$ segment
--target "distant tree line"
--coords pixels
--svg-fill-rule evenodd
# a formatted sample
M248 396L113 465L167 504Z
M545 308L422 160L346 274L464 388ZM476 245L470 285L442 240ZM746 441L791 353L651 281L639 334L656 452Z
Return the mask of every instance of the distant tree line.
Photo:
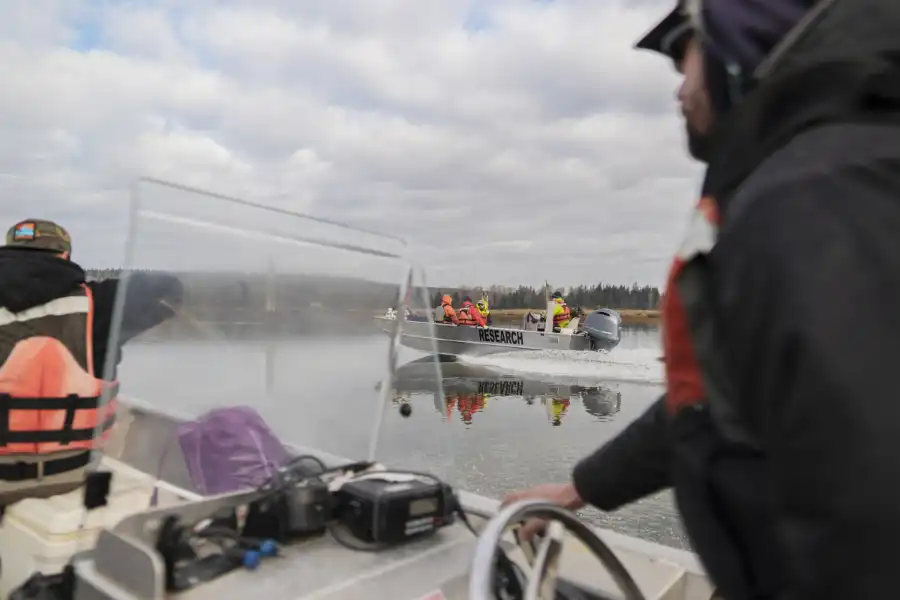
M177 273L184 285L186 309L207 314L212 318L224 318L233 311L266 312L296 311L311 308L326 311L378 311L398 306L400 289L397 285L346 278L281 274L271 279L264 273L217 272L213 273ZM492 309L541 309L545 304L545 299L555 288L522 286L516 288L495 286L489 288L433 287L410 295L409 304L415 309L432 308L440 305L442 295L449 294L457 307L467 295L475 302L486 293ZM623 309L656 309L661 296L658 287L633 285L629 286L598 283L592 286L584 285L561 290L568 305L589 308L602 306ZM100 280L122 276L122 269L86 269L89 279Z
M620 309L657 309L660 301L660 290L652 286L639 286L636 282L630 286L598 283L592 286L583 285L566 289L560 289L568 305L588 308L605 307ZM453 299L454 305L458 305L467 295L475 302L485 293L492 309L515 309L542 308L546 303L546 296L557 290L545 287L535 288L528 286L520 286L516 288L493 287L485 289L478 288L470 289L455 289L435 290L432 301L434 306L440 305L442 295L447 294Z
M330 312L362 311L385 310L398 294L399 286L356 279L282 274L272 277L265 273L219 272L175 272L184 287L184 308L195 317L217 321L232 319L237 310L247 318L264 313L292 313L314 310L320 318ZM88 279L99 280L122 277L124 271L115 269L87 269ZM131 273L153 273L147 270L135 270Z

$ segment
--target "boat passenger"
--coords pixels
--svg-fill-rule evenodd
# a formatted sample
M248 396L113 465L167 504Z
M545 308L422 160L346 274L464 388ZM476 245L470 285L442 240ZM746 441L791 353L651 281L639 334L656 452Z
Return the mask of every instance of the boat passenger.
M575 466L570 483L544 485L508 496L504 503L527 498L548 500L575 509L587 503L609 512L672 486L690 541L723 599L829 600L897 597L897 541L900 537L900 406L895 375L900 359L900 99L900 2L884 0L722 0L682 3L637 45L672 58L683 79L678 93L691 155L706 164L704 183L684 239L672 262L662 309L666 392L617 436Z
M553 293L552 298L554 302L553 323L554 330L557 331L568 326L571 318L571 314L570 310L562 296L561 292L557 291Z
M107 366L107 352L119 279L86 282L85 270L71 259L72 245L67 230L48 220L28 219L10 227L0 254L0 412L0 424L0 507L25 497L47 497L79 488L93 449L99 449L108 436L116 416L116 366L121 356L117 347L111 354L114 363ZM171 317L182 299L182 283L174 276L162 274L134 273L128 281L118 345Z
M451 324L460 325L459 320L455 310L452 308L452 299L450 295L444 295L441 300L441 309L443 312L440 322L447 324Z
M476 303L476 307L478 311L484 319L487 326L491 325L492 321L489 307L488 303L487 298L483 298Z
M458 312L459 324L464 325L486 327L486 322L484 318L473 303L470 297L467 296L463 299L462 306L459 312Z

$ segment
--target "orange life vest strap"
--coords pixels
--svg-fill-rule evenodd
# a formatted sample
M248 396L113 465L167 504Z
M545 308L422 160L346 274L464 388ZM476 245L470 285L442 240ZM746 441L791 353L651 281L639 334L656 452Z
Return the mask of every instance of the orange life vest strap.
M94 315L94 298L92 290L85 282L82 286L84 292L89 302L89 309L86 316L86 330L85 335L87 372L92 376L96 377L97 375L94 370L94 354L93 337Z
M77 410L98 410L101 406L101 396L91 397L81 397L74 395L57 398L35 398L13 397L7 394L0 394L0 448L9 444L52 443L67 444L73 442L89 441L111 429L116 420L116 412L111 412L99 428L76 429L72 427ZM39 411L43 410L66 411L66 418L62 429L49 431L10 431L10 410Z

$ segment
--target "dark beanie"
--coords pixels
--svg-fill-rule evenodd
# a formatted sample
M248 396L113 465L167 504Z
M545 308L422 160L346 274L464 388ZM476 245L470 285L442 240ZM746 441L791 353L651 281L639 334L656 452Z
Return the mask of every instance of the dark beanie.
M819 0L704 0L703 19L708 39L706 51L709 90L717 109L726 111L734 100L733 94L736 87L746 82L753 72L771 51ZM739 66L743 83L734 81L735 74L728 75L728 67Z

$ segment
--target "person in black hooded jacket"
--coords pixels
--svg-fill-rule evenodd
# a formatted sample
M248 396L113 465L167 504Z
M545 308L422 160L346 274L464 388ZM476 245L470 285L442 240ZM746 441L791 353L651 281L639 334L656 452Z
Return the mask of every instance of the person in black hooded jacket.
M72 244L68 232L56 223L38 219L26 219L9 228L6 238L6 245L0 249L0 309L15 314L66 296L84 284L90 289L93 300L92 329L92 350L94 370L97 377L114 379L121 354L121 348L128 340L174 316L174 310L181 305L183 297L182 282L174 275L155 273L135 273L130 276L127 284L114 363L107 373L106 364L108 345L111 338L114 307L121 280L115 279L87 282L84 269L71 259ZM10 349L5 349L0 359L5 360Z
M900 58L900 3L890 0L711 0L681 4L637 45L671 56L685 77L679 93L692 155L708 164L699 201L671 270L662 307L666 394L618 436L576 466L570 483L545 485L509 495L504 502L541 497L573 509L587 503L608 511L672 486L691 541L723 598L797 600L894 597L900 532L900 414L894 371L900 362Z

